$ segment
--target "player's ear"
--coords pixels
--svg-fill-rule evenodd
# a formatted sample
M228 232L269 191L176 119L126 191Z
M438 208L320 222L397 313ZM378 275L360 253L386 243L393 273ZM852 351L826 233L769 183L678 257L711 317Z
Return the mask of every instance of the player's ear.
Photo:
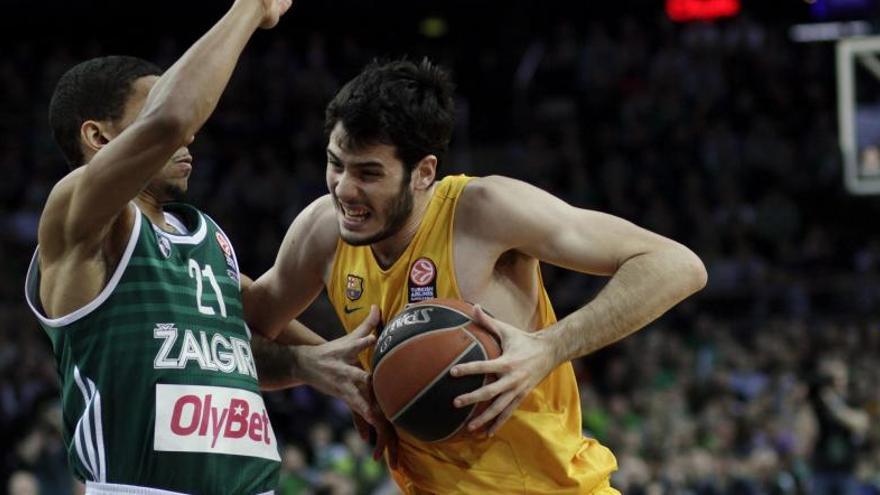
M87 120L81 125L80 132L81 140L85 149L91 152L86 154L94 154L110 141L109 130L104 123L92 120Z
M411 177L411 185L416 190L427 190L433 183L436 177L437 158L434 154L429 154L424 157L417 163L412 172Z

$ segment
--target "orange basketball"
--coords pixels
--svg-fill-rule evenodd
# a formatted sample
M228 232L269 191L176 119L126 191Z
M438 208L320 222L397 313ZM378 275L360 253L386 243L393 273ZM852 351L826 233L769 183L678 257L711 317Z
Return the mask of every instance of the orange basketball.
M373 357L373 388L378 403L384 414L394 425L421 440L431 442L446 441L465 429L467 422L488 406L485 402L457 409L453 404L453 398L479 388L493 379L488 375L451 376L449 370L458 363L493 359L501 355L501 348L494 335L473 321L474 306L462 301L446 299L430 299L409 306L388 322L379 337Z

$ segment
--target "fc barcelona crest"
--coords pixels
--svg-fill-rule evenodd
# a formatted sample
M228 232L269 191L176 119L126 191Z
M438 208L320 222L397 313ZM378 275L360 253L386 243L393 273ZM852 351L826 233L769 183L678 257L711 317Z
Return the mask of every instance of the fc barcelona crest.
M359 299L362 295L363 291L363 284L364 280L360 277L352 274L348 274L347 277L345 294L347 298L351 301L355 301Z

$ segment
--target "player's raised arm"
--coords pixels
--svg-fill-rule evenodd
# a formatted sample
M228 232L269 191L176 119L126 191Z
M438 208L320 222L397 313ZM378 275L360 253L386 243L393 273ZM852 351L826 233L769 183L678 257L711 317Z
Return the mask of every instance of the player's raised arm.
M237 0L220 21L188 50L154 85L140 113L118 136L112 135L113 129L96 121L84 121L80 130L85 144L94 155L71 187L55 188L70 193L57 212L52 211L52 198L47 206L47 214L64 215L65 235L72 242L100 243L115 218L165 164L177 150L189 142L213 111L249 38L258 27L273 27L290 5L290 0Z
M473 182L462 199L459 213L471 235L478 235L499 254L513 249L546 262L583 273L611 276L605 288L588 304L541 332L527 333L478 311L478 320L500 333L505 353L496 360L459 365L452 369L454 375L477 373L496 373L500 378L491 384L456 399L456 405L461 406L494 398L493 404L470 424L475 429L492 421L492 432L505 421L528 392L559 364L590 353L621 339L644 326L705 285L706 271L700 259L685 246L611 215L574 207L535 187L516 180L499 177L487 177Z

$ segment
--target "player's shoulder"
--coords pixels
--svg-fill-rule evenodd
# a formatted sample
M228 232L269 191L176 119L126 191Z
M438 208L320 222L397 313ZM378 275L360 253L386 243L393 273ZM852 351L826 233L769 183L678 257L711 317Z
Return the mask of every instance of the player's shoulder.
M506 200L509 200L512 194L526 189L533 188L529 184L520 180L509 177L498 175L489 175L491 176L475 177L469 181L463 190L461 199L473 203L481 203Z
M65 235L67 230L66 221L68 209L83 171L83 166L72 171L62 178L52 187L40 216L39 233L39 243L45 247L53 243L52 241Z
M307 214L311 216L314 221L326 221L335 217L335 206L331 194L324 194L316 199L303 210L303 214Z
M457 216L463 213L473 218L483 218L487 216L492 216L502 213L503 208L514 206L526 198L521 196L527 193L532 186L519 180L499 175L476 177L469 181L462 191L457 208Z
M52 188L48 196L46 205L49 206L53 203L68 202L73 194L79 181L84 171L84 167L80 167L73 170L58 181Z
M102 249L107 238L113 239L120 238L123 244L128 241L126 233L130 232L135 215L131 207L124 208L119 216L104 230L99 231L100 235L94 238L87 237L85 233L77 231L69 220L68 213L71 203L74 199L78 185L82 179L85 171L84 167L80 167L70 172L55 184L49 194L40 217L38 229L38 242L40 246L41 261L46 261L54 259L68 252L73 246L80 246L85 248L84 253L93 252Z
M456 204L455 219L455 232L457 237L464 236L485 239L493 239L497 237L496 229L505 223L505 212L509 209L510 191L512 184L515 180L504 176L486 176L482 177L475 177L468 182L463 189Z
M310 233L324 237L338 237L338 229L335 222L335 208L332 197L328 193L316 199L305 208L301 212L294 221L294 225L298 223L301 227L308 229Z
M330 254L335 250L339 237L339 232L335 214L335 207L331 196L327 194L318 198L301 211L291 225L288 235L295 244L307 244L308 250L314 254Z
M472 179L463 190L456 209L456 233L470 235L484 240L488 239L504 243L518 243L527 231L542 230L558 220L547 213L558 209L559 200L540 188L523 181L509 177L495 175Z

